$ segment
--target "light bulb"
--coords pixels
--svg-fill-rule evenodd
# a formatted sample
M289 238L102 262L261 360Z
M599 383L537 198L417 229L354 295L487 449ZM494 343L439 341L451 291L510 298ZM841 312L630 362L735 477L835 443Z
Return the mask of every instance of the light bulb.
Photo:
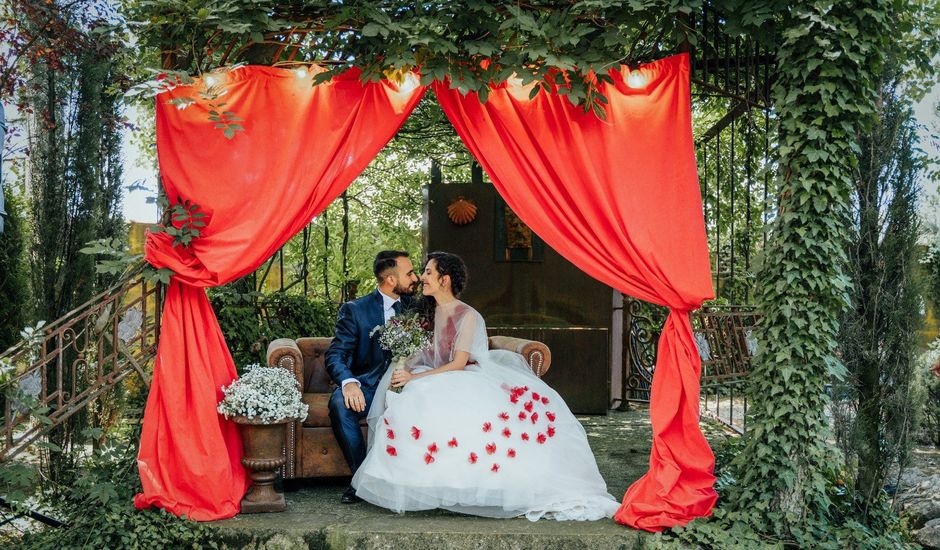
M302 79L306 78L308 75L307 70L304 68L300 68L295 70L295 75L296 73L297 78Z
M404 93L409 93L416 89L420 85L420 81L414 73L409 71L404 76L403 81L399 88L400 91Z
M626 79L627 86L634 89L642 89L647 85L648 81L647 77L642 73L638 70L631 70L629 74Z

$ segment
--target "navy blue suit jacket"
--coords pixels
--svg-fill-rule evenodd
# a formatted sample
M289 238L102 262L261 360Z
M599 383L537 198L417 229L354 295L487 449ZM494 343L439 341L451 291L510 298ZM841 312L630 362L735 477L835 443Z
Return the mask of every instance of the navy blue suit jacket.
M325 354L326 367L331 377L338 386L347 378L356 378L365 390L370 389L374 391L390 362L390 354L381 348L378 342L378 334L370 338L370 332L377 326L384 325L384 303L381 293L377 290L358 299L343 304L339 310L334 337ZM413 299L402 295L401 300L403 309L408 310L413 304Z

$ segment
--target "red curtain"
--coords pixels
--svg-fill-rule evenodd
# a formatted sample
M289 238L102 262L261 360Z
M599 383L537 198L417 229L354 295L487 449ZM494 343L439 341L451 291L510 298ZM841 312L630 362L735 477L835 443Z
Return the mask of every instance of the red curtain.
M699 427L699 377L701 365L688 315L713 295L701 200L692 141L688 55L678 55L646 65L633 74L624 66L609 72L615 83L600 85L609 102L605 121L572 105L563 95L541 93L529 101L529 86L507 83L494 87L484 105L474 93L463 97L445 83L435 82L433 88L448 118L511 208L553 248L591 276L627 294L671 308L659 344L650 407L653 437L649 472L629 488L615 519L621 523L652 531L687 523L696 517L709 515L715 499L712 453Z
M425 91L410 74L401 86L385 81L361 84L358 70L349 71L327 83L312 87L308 72L251 66L212 76L223 95L213 99L196 95L207 83L201 81L160 94L156 99L157 146L162 182L170 201L189 200L201 206L207 224L189 248L175 247L167 233L147 234L146 260L156 267L168 267L176 273L167 290L154 373L145 413L138 462L143 491L134 498L138 509L155 505L196 520L211 520L234 516L247 486L238 426L216 414L222 387L236 378L236 370L203 287L221 285L253 271L345 189L398 130ZM211 110L233 112L245 129L230 140L209 119ZM181 110L171 100L196 97L196 102Z

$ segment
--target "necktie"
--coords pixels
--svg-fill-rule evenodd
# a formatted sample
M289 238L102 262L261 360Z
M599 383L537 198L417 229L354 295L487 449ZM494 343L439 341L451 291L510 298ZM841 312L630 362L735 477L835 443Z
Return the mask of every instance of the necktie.
M395 301L392 306L394 313L396 316L401 314L402 310L402 305L400 301Z

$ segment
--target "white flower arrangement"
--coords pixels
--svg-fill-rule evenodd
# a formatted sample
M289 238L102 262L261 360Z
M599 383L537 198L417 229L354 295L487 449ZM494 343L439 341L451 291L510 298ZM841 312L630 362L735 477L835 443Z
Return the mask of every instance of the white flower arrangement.
M302 400L298 382L292 373L286 369L275 367L262 367L257 364L247 365L246 373L230 385L221 387L224 396L217 408L218 412L227 418L243 416L253 420L258 419L264 423L273 423L286 419L304 419L308 413L308 406Z

